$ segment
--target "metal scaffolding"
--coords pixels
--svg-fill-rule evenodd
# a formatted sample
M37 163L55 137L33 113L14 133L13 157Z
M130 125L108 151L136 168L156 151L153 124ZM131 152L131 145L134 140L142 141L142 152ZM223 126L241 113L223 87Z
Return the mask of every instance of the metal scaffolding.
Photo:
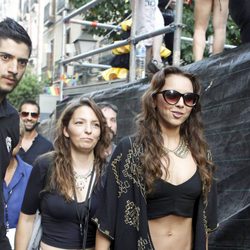
M174 52L173 50L176 65L179 65L180 59L180 38L182 26L181 21L182 17L182 13L177 13L183 9L178 7L176 15L178 18L176 22L164 27L164 28L151 32L142 35L136 36L136 31L135 29L137 20L136 16L139 16L136 14L140 11L138 8L138 1L134 1L135 5L133 8L132 17L133 21L131 30L131 34L129 38L125 40L120 41L113 44L84 53L65 59L66 30L66 24L70 23L75 23L83 25L87 25L102 28L107 28L117 30L121 30L121 27L117 25L103 24L95 22L83 21L84 20L72 19L76 16L92 8L104 0L93 0L68 15L66 9L63 14L63 29L62 42L63 40L61 63L61 75L65 74L64 70L64 66L69 63L75 61L94 55L120 47L129 44L131 45L130 54L129 82L135 81L135 47L138 42L142 40L147 39L159 35L175 31L175 34L178 30L178 32L175 37L174 46ZM60 81L60 100L64 99L63 98L63 80ZM99 66L95 64L82 65L92 67L107 68L106 65L101 65ZM183 0L177 0L177 5L182 4Z

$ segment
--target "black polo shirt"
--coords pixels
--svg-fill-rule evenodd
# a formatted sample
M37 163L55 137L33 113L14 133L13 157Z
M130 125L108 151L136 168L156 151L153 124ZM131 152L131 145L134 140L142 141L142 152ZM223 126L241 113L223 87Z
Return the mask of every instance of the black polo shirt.
M12 150L15 148L19 141L19 117L18 113L15 108L8 103L5 98L0 104L0 182L1 180L0 187L0 244L2 248L5 245L1 245L3 241L2 240L5 234L5 230L3 220L4 222L4 212L3 197L2 182L4 178L6 170L8 166L10 159L12 155Z

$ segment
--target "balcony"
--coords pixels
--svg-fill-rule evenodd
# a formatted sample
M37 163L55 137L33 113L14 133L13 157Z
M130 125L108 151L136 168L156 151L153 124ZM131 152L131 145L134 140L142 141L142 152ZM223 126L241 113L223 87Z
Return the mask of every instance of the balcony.
M55 18L53 14L52 13L51 8L51 4L49 3L45 6L44 11L44 25L47 27L52 26L50 25L54 24L55 20Z

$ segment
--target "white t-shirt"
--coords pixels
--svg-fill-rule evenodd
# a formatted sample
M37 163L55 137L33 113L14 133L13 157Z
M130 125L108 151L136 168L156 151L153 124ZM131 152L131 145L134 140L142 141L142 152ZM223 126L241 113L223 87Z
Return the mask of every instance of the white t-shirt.
M12 249L14 250L14 242L15 236L16 228L10 228L12 229L8 229L7 234L6 234L8 238Z

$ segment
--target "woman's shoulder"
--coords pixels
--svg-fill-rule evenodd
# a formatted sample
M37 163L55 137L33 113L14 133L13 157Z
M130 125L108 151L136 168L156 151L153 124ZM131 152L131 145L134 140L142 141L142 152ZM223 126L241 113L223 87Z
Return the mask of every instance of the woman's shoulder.
M123 160L130 159L128 160L138 161L140 157L140 156L143 152L143 148L141 143L139 143L136 136L135 135L129 136L128 136L121 139L116 148L113 155L112 154L111 163L113 159L117 159L118 156L119 161L123 159Z
M47 165L52 164L55 156L55 152L53 150L52 152L48 152L38 156L35 161L34 164L35 166L36 164L43 165Z
M47 173L52 164L53 164L54 160L55 153L54 152L50 152L43 154L39 156L38 156L33 165L34 172L35 171L40 172L41 177L44 177Z

